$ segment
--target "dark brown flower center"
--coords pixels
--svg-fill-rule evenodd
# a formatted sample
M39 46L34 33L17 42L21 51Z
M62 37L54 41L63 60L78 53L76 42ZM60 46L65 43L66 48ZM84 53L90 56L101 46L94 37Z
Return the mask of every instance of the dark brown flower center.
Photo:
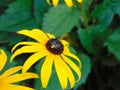
M55 39L50 39L46 44L46 46L47 50L48 50L52 53L58 55L62 53L64 48L62 44L59 40Z

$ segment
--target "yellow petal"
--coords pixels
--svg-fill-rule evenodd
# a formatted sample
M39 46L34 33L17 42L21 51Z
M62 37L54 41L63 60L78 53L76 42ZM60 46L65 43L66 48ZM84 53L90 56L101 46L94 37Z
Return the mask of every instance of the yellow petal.
M59 0L52 0L52 2L55 7L58 6Z
M51 5L50 0L46 0L46 2L50 5Z
M62 55L63 60L76 72L78 76L78 80L76 81L79 81L81 77L81 74L79 66L78 66L68 58L66 56Z
M35 53L28 58L25 62L23 66L22 73L24 73L34 64L43 57L46 56L47 52L43 51L37 53Z
M31 30L24 30L18 31L18 33L29 37L32 38L41 43L43 43L47 41L48 41L48 37L46 36L44 32L38 29L35 29Z
M51 34L47 33L45 34L47 35L49 39L54 38L55 38L55 36Z
M34 78L38 78L38 75L34 73L27 73L29 72L22 74L15 74L3 79L2 78L2 82L7 83L13 83L25 80Z
M12 84L11 84L4 83L0 84L0 90L35 90L33 89L28 87L16 85Z
M65 68L64 70L64 65L62 59L61 61L61 57L57 56L55 57L54 58L54 64L56 71L60 84L62 88L62 89L66 89L67 85L67 74Z
M48 84L52 71L53 57L52 53L51 55L50 53L46 58L42 66L41 71L41 82L43 87L46 88Z
M83 0L76 0L80 3L82 3Z
M5 52L4 51L0 49L0 72L4 67L5 65L7 60L7 56Z
M22 66L17 66L12 68L11 68L6 71L1 75L0 74L0 79L6 78L7 77L17 72L22 69Z
M39 49L43 47L41 46L42 47L34 46L25 46L21 47L21 48L16 50L12 55L10 59L10 61L11 63L13 59L17 56L24 53L31 53L38 52L42 49Z
M78 60L76 61L80 63L80 59L76 56L70 52L69 48L66 46L64 48L63 54L71 57L75 59L76 60Z
M66 4L68 7L72 7L73 5L73 4L72 0L64 0Z
M75 79L73 74L69 66L64 62L63 62L63 66L65 67L63 67L66 72L67 76L71 86L71 89L73 87L75 83ZM61 56L61 61L63 61L63 59Z
M64 40L60 40L61 43L65 46L69 46L69 42L68 42Z
M40 43L32 42L19 42L21 43L17 43L12 49L11 52L12 52L20 45L27 45L31 46L38 45Z

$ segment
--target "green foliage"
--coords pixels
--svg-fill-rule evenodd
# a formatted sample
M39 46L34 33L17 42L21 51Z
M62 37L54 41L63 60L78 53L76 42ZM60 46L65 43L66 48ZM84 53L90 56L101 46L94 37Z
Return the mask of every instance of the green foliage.
M34 16L35 22L37 22L39 26L41 26L42 20L43 16L44 18L44 13L46 13L48 8L48 6L45 0L34 0Z
M93 27L89 27L91 28L88 30L84 30L86 29L79 28L78 33L79 38L81 43L83 46L87 51L88 52L93 53L96 54L94 53L99 53L104 46L104 43L105 41L112 32L111 30L102 31L102 33L100 30Z
M88 49L88 52L94 52L92 45L93 41L91 40L93 40L93 36L91 32L86 30L84 30L82 29L81 31L81 28L78 32L79 37L82 44L87 51Z
M92 11L91 16L99 21L97 23L99 24L95 27L102 30L105 30L109 25L112 21L113 19L114 14L119 14L120 16L120 1L118 0L104 0L100 5L96 6L94 10Z
M16 32L22 29L28 29L39 28L48 33L54 34L57 38L66 40L71 44L70 47L71 52L78 56L81 60L82 66L81 70L82 74L81 80L75 84L75 86L70 90L99 90L97 89L104 90L120 90L119 82L120 80L120 61L120 6L120 0L83 0L83 3L80 4L75 2L75 6L70 8L66 6L65 1L66 0L58 0L60 1L58 6L57 7L49 6L46 2L46 0L0 0L0 48L4 49L7 53L8 57L8 61L6 66L2 72L0 72L0 74L2 73L9 68L15 66L23 64L25 62L23 61L31 55L20 55L19 57L15 58L14 62L10 63L9 58L11 57L11 53L10 53L12 46L19 42L28 40L28 38L21 35L18 35ZM55 71L54 66L53 67L53 71L47 88L45 89L43 88L41 84L40 79L35 79L33 83L29 82L33 84L35 90L61 90L61 87ZM30 71L37 73L40 77L40 71L42 64L44 60L42 59L34 65Z
M1 46L5 46L3 45L7 44L10 46L11 46L15 44L18 42L20 42L24 37L12 32L4 31L0 31L2 34L0 36L0 40L1 44L0 42ZM7 37L8 36L10 37ZM15 39L16 39L16 40L15 41Z
M64 5L61 5L55 8L53 7L54 8L50 8L49 12L45 14L44 20L43 22L42 29L46 32L52 33L53 34L57 36L58 37L64 34L65 33L70 32L74 26L78 26L79 21L80 17L80 13L77 9L73 8L69 8Z
M38 27L37 23L35 23L34 16L32 12L33 7L32 6L33 1L31 0L17 0L17 1L9 5L9 8L6 10L5 14L3 14L0 18L0 30L9 31L15 32L21 29L31 29L35 27Z
M80 9L86 12L89 12L89 10L92 0L83 0L83 3L81 3L81 7L83 8Z
M107 45L109 51L116 56L116 57L120 62L120 29L117 29L112 35L111 34L109 38L108 38L106 43L104 44Z
M78 55L81 61L82 66L81 70L82 76L80 81L76 83L75 87L73 88L76 90L77 90L77 89L80 85L85 84L89 74L90 74L91 70L91 62L90 58L86 55L82 53L79 53Z

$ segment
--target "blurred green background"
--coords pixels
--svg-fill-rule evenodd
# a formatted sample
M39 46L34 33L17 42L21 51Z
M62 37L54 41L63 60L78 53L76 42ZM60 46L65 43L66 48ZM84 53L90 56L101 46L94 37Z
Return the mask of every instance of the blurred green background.
M28 29L39 28L48 33L50 33L54 34L57 38L61 39L65 39L71 43L70 48L70 50L80 58L82 63L82 70L81 68L82 75L81 80L75 84L74 88L70 89L73 90L120 90L120 0L83 0L82 4L75 2L75 7L70 8L66 6L63 0L60 0L60 4L56 7L51 6L53 5L48 5L45 0L0 0L0 48L4 49L7 53L8 57L12 56L11 55L10 51L11 49L16 43L27 39L26 37L19 35L16 32L23 29ZM53 71L51 79L47 88L43 89L41 85L40 80L32 80L25 83L28 83L28 85L35 88L35 90L61 90L59 83L55 83L55 81L58 82L57 77L56 78L54 73ZM24 54L26 55L21 55L13 62L10 65L9 61L4 69L5 70L11 67L11 66L22 65L26 59L29 55L30 54ZM40 68L42 61L38 63L30 70L39 74L39 70L38 67ZM32 82L32 86L31 85Z

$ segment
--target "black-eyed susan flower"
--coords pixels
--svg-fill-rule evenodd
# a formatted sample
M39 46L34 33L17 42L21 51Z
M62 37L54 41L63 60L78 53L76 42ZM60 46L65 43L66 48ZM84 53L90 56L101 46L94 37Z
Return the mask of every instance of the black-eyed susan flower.
M74 5L73 2L74 0L64 0L66 4L68 7L72 7ZM55 7L58 6L59 0L52 0L53 7L54 5ZM76 1L79 3L82 3L83 0L75 0ZM50 0L46 0L49 5L51 4Z
M28 71L28 73L20 74L14 74L17 72L21 70L22 68L22 66L15 66L17 67L13 67L7 70L2 74L0 76L0 90L34 90L34 89L24 86L16 85L12 83L14 83L25 80L33 78L38 78L38 76L37 75L33 73L29 73ZM0 48L0 71L3 69L7 61L7 57L6 53L2 50Z
M69 43L67 41L63 40L59 40L55 38L55 36L44 32L38 29L34 29L32 30L24 30L18 31L18 33L29 37L37 41L35 42L27 41L21 42L17 44L12 48L12 52L14 52L11 58L11 61L17 56L24 53L33 53L26 61L23 66L22 72L25 73L31 66L42 58L45 57L45 59L42 65L41 69L41 73L40 78L41 76L41 82L43 87L46 88L48 84L52 71L52 66L54 65L59 81L62 88L65 89L67 86L69 80L71 88L74 86L75 82L81 78L80 65L81 67L79 58L70 52L68 47L69 45ZM72 60L68 58L68 56L75 59L79 64L79 66L76 65ZM76 80L72 71L73 70L77 74L78 78L79 79ZM22 47L17 49L15 48L22 45Z

